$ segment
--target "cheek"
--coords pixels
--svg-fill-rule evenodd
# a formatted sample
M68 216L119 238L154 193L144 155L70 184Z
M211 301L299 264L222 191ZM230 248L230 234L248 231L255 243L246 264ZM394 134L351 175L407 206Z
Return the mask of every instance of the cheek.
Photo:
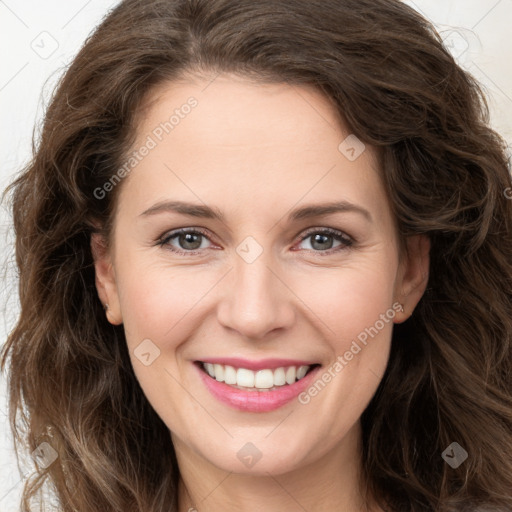
M132 364L136 377L147 398L160 416L166 419L167 424L179 429L178 412L187 400L179 381L183 378L181 374L180 347L185 345L190 336L199 325L197 315L201 310L202 300L218 279L209 272L204 270L200 273L189 268L173 268L168 265L150 263L148 259L131 257L119 262L117 275L120 305L123 315L123 325ZM149 353L150 364L146 366L142 360L145 353Z
M394 267L391 263L387 265L362 265L352 268L337 269L331 272L322 271L310 276L306 280L297 278L294 290L301 299L317 317L316 324L320 321L327 336L332 339L343 348L347 341L355 337L366 328L371 326L392 307L394 292Z
M313 287L303 289L304 302L310 306L318 317L317 323L330 353L330 360L315 382L301 394L298 402L304 406L303 412L313 421L319 417L324 418L324 427L318 433L318 438L327 445L338 442L361 416L378 387L388 363L395 312L393 308L393 276L390 272L359 268L337 273L337 278L333 275L331 279L318 279ZM343 409L343 416L336 413Z
M167 350L176 346L186 337L186 328L190 320L201 310L204 299L219 280L219 273L213 269L174 267L162 263L156 264L134 259L130 261L128 259L119 264L118 285L120 304L123 315L123 322L128 344L132 350L144 339L148 338Z
M132 349L145 338L153 339L158 344L165 344L166 348L175 341L178 345L181 331L186 336L185 330L192 319L203 313L214 293L208 297L216 287L222 288L222 278L226 268L199 266L195 267L171 266L163 262L156 264L132 257L124 259L117 264L118 287L124 326L128 343ZM380 262L369 261L355 265L330 269L313 267L307 272L298 273L291 271L282 277L293 291L289 299L300 312L300 317L309 317L309 321L329 338L338 340L340 351L347 341L355 337L366 328L371 326L392 306L395 263L390 259Z

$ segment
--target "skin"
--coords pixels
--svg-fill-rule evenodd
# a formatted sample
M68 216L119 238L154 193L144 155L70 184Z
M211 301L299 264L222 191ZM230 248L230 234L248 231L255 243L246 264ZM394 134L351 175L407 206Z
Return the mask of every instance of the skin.
M382 510L370 499L366 510L362 493L360 417L378 387L388 361L393 324L405 321L411 314L423 294L428 280L429 242L423 235L407 239L408 253L399 257L396 223L378 173L374 150L369 147L354 161L349 161L337 147L350 134L327 99L313 88L276 84L259 84L224 73L215 79L197 78L164 84L153 91L141 112L134 148L140 147L156 127L193 95L199 103L136 167L121 184L109 248L98 234L92 238L98 292L101 302L110 304L106 315L112 324L123 324L135 374L150 403L169 428L180 467L179 511L184 512L195 506L201 512L266 511ZM294 401L275 411L262 413L241 412L214 400L200 379L192 362L210 357L289 358L320 362L326 368L349 349L352 341L398 301L404 306L308 405ZM225 217L223 221L164 211L150 215L140 214L161 201L180 200L219 209ZM366 209L372 220L355 211L338 212L295 221L286 219L291 208L344 200ZM157 241L166 233L184 227L201 228L207 232L196 254L177 254L169 248L188 250L177 236L161 246ZM147 367L133 353L145 338L159 348L161 354ZM315 245L314 233L329 226L355 240L348 247L334 238ZM250 264L235 250L250 235L264 251ZM239 450L250 441L261 453L261 459L249 469L236 457Z

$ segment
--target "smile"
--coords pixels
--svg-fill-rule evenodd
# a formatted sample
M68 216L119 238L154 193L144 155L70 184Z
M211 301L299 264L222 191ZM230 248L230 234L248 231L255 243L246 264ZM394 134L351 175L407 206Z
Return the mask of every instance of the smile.
M245 368L236 368L230 365L206 363L201 363L204 370L213 378L219 382L223 382L235 388L250 391L271 391L286 385L290 385L303 378L316 365L308 365L279 367L275 369L262 369L255 371Z
M269 412L279 408L291 402L313 382L321 367L321 364L291 364L296 361L273 360L254 363L238 360L242 365L253 366L254 370L235 365L234 359L225 361L233 364L222 364L217 358L219 362L207 361L197 361L193 364L197 369L200 378L209 393L220 402L240 411L259 413Z

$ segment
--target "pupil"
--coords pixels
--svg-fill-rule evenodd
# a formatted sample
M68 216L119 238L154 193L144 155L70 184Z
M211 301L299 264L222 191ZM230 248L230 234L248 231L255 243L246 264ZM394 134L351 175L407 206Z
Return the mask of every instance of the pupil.
M312 244L313 248L318 249L328 249L332 247L332 237L329 235L321 234L318 234L314 235ZM322 244L326 244L326 242L331 242L326 245L322 245ZM320 244L320 246L315 246L315 244Z
M201 242L200 238L202 235L191 233L186 233L179 236L180 246L181 244L182 248L189 249L197 249L201 246Z

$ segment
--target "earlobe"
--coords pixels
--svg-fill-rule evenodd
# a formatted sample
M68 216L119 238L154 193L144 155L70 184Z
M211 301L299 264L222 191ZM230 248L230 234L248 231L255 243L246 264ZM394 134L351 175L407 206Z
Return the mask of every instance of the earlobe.
M401 268L396 285L396 298L403 306L404 311L396 315L395 319L395 323L401 323L411 316L414 310L424 293L428 283L430 259L430 239L425 235L415 235L407 238L406 242L407 248L404 258L401 264Z
M108 321L114 325L118 325L122 323L122 317L119 303L115 273L110 252L105 241L103 236L94 232L91 236L91 249L94 262L95 272L95 283L99 298L103 305Z

